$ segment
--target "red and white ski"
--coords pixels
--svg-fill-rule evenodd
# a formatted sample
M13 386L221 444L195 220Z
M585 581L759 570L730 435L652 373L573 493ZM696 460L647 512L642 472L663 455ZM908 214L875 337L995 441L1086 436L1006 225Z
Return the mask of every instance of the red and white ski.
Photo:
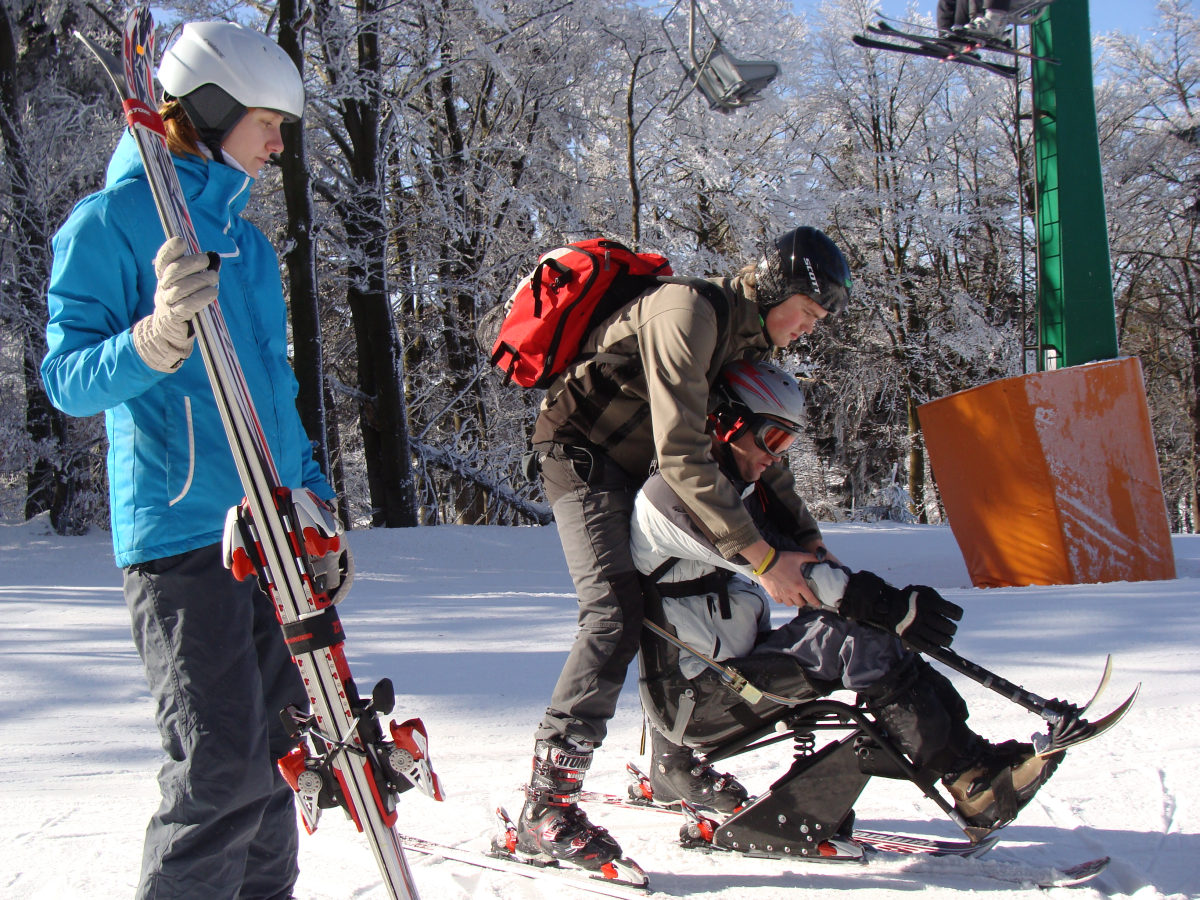
M424 726L417 720L391 725L385 737L377 716L389 713L395 700L390 681L378 683L367 701L359 696L344 653L344 634L332 598L315 585L312 560L339 549L340 534L322 527L306 492L293 493L280 480L219 305L215 301L195 317L196 336L245 494L243 505L230 513L233 531L227 533L227 556L243 563L233 567L240 578L255 574L271 599L295 662L308 689L311 713L291 708L282 712L302 744L280 763L280 770L298 792L305 823L313 831L321 809L338 804L367 838L392 900L416 900L419 896L394 825L397 794L415 785L439 800L441 789L430 766ZM123 66L111 54L81 35L77 35L105 67L120 94L127 121L136 140L166 237L182 237L194 253L201 251L168 148L153 89L154 29L149 7L140 5L129 13L124 28Z

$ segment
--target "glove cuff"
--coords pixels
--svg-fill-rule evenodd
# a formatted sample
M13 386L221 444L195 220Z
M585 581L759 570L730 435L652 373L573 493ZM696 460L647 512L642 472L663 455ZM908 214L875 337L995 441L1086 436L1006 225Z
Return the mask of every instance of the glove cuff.
M886 607L886 600L896 592L894 588L874 573L867 571L860 571L850 574L839 609L844 616L863 621L877 621Z
M150 368L163 373L175 372L191 354L195 339L189 332L187 323L181 323L153 314L134 323L131 330L132 343L137 353Z

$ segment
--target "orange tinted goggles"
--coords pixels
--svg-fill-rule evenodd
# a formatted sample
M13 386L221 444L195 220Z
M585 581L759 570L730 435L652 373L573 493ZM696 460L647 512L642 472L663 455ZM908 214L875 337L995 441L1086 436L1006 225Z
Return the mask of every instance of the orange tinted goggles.
M748 426L753 434L755 444L761 449L773 456L781 457L789 450L799 433L798 430L773 419L765 418L759 418Z

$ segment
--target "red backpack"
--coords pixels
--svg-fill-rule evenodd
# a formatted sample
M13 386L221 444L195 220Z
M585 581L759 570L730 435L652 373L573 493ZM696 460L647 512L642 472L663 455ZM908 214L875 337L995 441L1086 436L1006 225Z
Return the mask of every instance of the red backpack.
M674 278L667 258L654 253L636 253L615 240L599 238L566 245L544 253L531 273L522 280L502 309L504 318L491 349L491 361L505 372L505 379L524 387L544 389L577 358L584 339L592 329L654 285L663 282L685 283L704 293L720 310L727 306L723 292L701 279Z

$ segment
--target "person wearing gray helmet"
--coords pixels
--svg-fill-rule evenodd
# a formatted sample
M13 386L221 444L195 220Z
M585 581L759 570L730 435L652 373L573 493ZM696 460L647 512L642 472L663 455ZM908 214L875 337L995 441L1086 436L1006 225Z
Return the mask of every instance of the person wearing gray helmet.
M532 772L518 826L517 852L532 859L556 860L595 870L620 857L620 847L605 829L590 822L578 804L582 782L614 712L627 669L637 651L643 616L642 587L628 547L634 497L654 466L681 493L693 501L721 554L742 556L758 567L774 553L712 460L706 427L711 387L723 366L736 358L760 359L812 332L820 320L847 307L851 288L850 269L840 249L820 230L808 226L792 229L766 245L759 259L734 276L709 279L716 292L667 283L647 291L589 332L578 359L548 388L531 437L579 603L579 628L535 737ZM793 605L817 602L803 579L802 566L822 545L819 529L793 489L790 473L778 472L778 486L796 516L806 522L806 550L773 567L766 584L776 600ZM710 806L731 808L747 796L736 780L695 764L689 752L681 749L673 761L688 773L682 791Z
M194 317L217 299L283 483L303 493L327 516L333 491L315 461L295 405L297 383L289 364L285 304L276 252L264 235L241 215L260 169L283 147L280 125L304 114L304 87L296 67L282 50L263 34L229 22L190 23L166 50L159 71L166 138L202 251L194 254L180 237L165 241L133 136L125 133L110 162L106 187L81 201L55 237L43 379L52 402L70 415L106 414L112 536L135 642L143 662L166 760L159 773L161 804L147 827L137 897L161 900L282 900L291 896L298 873L298 835L293 793L275 765L295 744L280 722L279 711L292 704L307 709L307 693L287 650L271 603L253 580L237 582L223 564L221 543L227 510L241 502L243 491L201 356L195 349ZM349 555L338 554L335 575L350 575Z
M792 619L773 629L764 578L774 564L752 568L744 558L719 554L689 503L656 473L638 491L632 519L631 550L637 568L652 584L662 622L690 647L751 677L756 687L776 695L814 699L840 689L855 691L895 744L925 774L942 782L966 823L989 830L1010 822L1055 771L1063 755L1038 756L1028 742L991 743L968 727L969 708L950 682L908 646L949 647L964 611L926 584L896 588L870 571L853 571L829 556L805 565L807 580L820 605L799 607ZM797 380L775 366L741 360L725 366L714 388L714 408L710 416L712 453L722 475L737 491L748 512L781 558L806 547L806 524L794 518L768 483L772 470L786 467L785 456L804 426L805 395ZM699 656L683 651L663 653L652 643L647 655L644 700L652 721L672 722L681 733L698 722L689 743L716 735L731 735L770 711L771 701L749 706L717 679ZM679 753L655 730L649 776L655 802L673 803L683 791L682 774L672 763ZM675 698L685 694L694 705L693 719L683 715ZM873 775L871 753L859 764Z

